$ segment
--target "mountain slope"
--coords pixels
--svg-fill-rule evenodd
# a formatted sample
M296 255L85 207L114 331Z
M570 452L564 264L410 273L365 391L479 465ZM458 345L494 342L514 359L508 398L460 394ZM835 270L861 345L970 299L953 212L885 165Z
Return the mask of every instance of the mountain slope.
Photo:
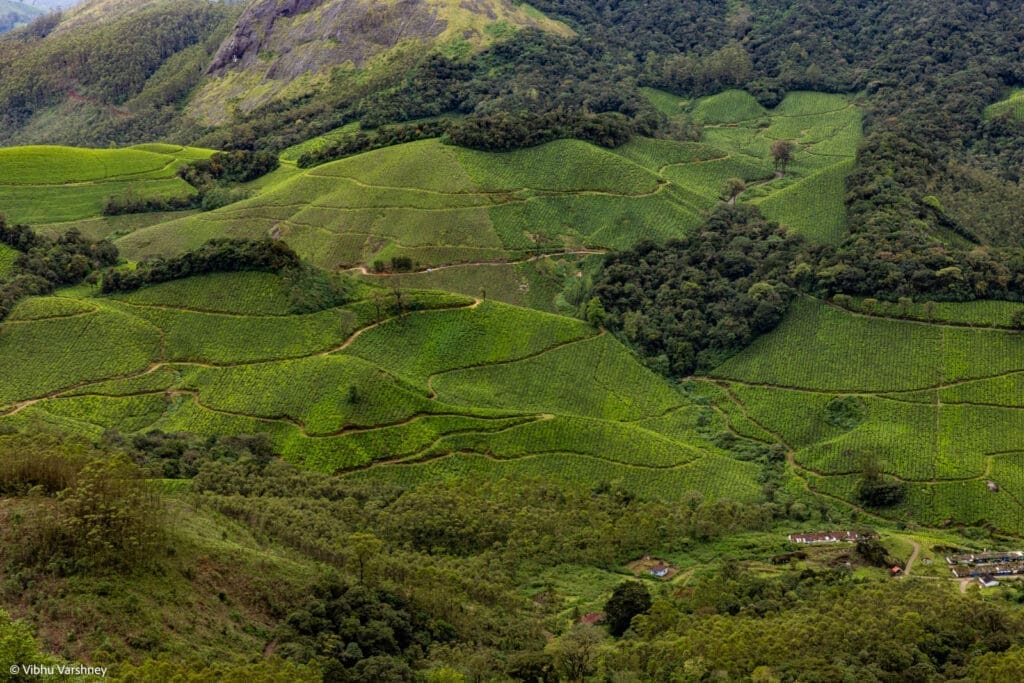
M532 15L507 0L480 0L470 3L453 0L403 0L393 3L370 0L257 0L249 5L206 69L211 79L200 91L189 111L205 123L221 123L230 112L229 103L246 112L280 94L299 94L326 80L338 66L348 70L362 67L371 60L405 42L419 43L423 49L475 50L514 28L536 28L564 35L572 34L567 27L538 15Z
M193 141L202 135L205 126L225 124L234 115L277 100L327 95L338 90L374 90L379 80L390 87L426 55L440 51L452 55L470 55L527 27L562 36L573 34L566 26L505 0L481 0L471 3L452 0L404 0L395 4L373 0L249 0L240 3L197 0L90 0L32 28L20 30L0 42L0 144L37 143L105 143L110 140L150 140L161 136ZM20 10L10 27L24 22ZM0 18L5 6L18 6L8 0L0 4Z

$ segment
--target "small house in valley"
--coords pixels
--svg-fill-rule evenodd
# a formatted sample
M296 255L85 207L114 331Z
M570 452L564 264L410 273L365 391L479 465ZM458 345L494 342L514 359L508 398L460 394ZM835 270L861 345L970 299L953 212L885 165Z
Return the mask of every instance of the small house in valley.
M670 571L670 567L663 563L659 562L659 563L653 565L647 569L648 573L656 577L661 578L665 577Z
M645 575L664 580L668 580L675 576L679 571L677 567L666 561L658 558L652 558L649 554L642 557L627 564L627 568L631 570L635 576L639 577Z

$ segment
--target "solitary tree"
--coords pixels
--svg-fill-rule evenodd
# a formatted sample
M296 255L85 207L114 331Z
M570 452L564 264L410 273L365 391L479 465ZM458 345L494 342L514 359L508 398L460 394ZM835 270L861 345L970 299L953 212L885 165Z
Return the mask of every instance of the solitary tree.
M360 583L364 583L366 570L372 559L382 550L384 542L371 533L356 532L348 536L345 550L350 559L354 560L358 568L359 578Z
M793 159L795 148L794 142L786 140L777 140L771 144L771 152L774 162L774 168L785 175L788 166Z
M734 202L735 198L747 189L746 185L743 179L733 177L735 178L730 178L726 181L722 195L723 200L732 203Z
M606 618L611 635L619 637L629 628L632 620L636 615L645 613L651 608L651 599L650 594L644 585L636 581L626 581L617 586L605 607Z
M866 454L862 459L862 473L857 489L857 495L859 500L866 505L878 508L892 507L902 501L905 492L902 482L889 480L884 477L882 465L878 458L873 454Z

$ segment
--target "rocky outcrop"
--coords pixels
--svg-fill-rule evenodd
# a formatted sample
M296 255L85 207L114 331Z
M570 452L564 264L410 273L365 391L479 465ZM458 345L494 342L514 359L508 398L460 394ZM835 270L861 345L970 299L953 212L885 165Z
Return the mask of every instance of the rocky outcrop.
M348 62L358 66L369 58L394 46L401 40L411 38L425 39L439 36L448 24L438 16L437 8L422 0L402 0L392 3L358 0L257 0L245 10L231 34L223 43L208 68L208 74L216 76L233 69L248 69L259 66L261 61L268 62L265 77L273 79L291 79L328 66Z

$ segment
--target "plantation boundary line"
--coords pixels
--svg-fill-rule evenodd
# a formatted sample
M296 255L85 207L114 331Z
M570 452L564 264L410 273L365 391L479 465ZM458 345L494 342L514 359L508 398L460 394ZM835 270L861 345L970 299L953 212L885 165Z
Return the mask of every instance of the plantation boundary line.
M895 322L945 328L961 328L1004 333L1022 333L1022 331L1012 327L951 321L927 321L915 318L905 318L867 313L846 308L826 299L822 299L805 294L801 294L803 297L841 311L850 315L879 320L887 320Z
M313 439L335 438L357 433L369 432L404 426L422 419L432 417L459 417L482 420L508 420L528 416L520 413L498 416L487 416L458 412L417 412L397 421L369 426L349 425L330 432L318 433L308 433L305 423L288 415L265 416L213 407L201 402L201 392L193 389L174 389L166 392L170 397L189 396L197 407L210 412L259 421L284 423L293 426L306 438Z
M432 442L426 446L410 454L381 459L372 460L354 467L336 469L336 474L363 470L382 465L418 462L424 462L441 457L445 457L455 451L444 451L438 454L429 453L448 437L470 434L478 434L482 436L486 436L498 434L527 425L552 419L555 416L548 414L537 414L535 415L521 415L523 419L515 424L495 430L482 430L474 428L470 428L448 432L439 436Z
M91 315L100 311L99 306L90 310L62 315L57 315L28 319L4 319L0 324L5 325L23 325L32 323L36 323L54 320L60 320L81 317Z
M127 373L87 380L64 386L43 395L15 401L5 406L5 410L0 409L0 418L15 414L24 408L39 401L56 397L62 394L91 385L114 381L131 379L152 373L164 367L172 367L181 365L216 369L265 364L329 355L343 350L357 336L371 327L376 327L384 322L403 317L399 314L356 330L339 346L299 356L235 362L221 364L192 360L166 360L165 348L161 349L160 360L153 361L144 368ZM479 305L480 299L474 299L472 304L455 305L409 312L403 315L431 313L455 310L464 308L471 309ZM109 309L150 326L159 331L163 345L164 335L163 330L151 322L126 312ZM76 339L85 334L83 330ZM388 374L386 370L380 369Z
M606 334L606 330L602 327L597 334L593 334L585 337L564 341L536 352L516 358L489 362L483 362L436 372L428 376L426 384L431 394L430 399L437 399L437 394L432 385L434 378L446 374L459 371L509 364L533 359L543 354L554 351L566 346L596 339Z
M526 193L537 193L542 196L604 195L622 197L641 197L656 194L667 181L656 177L655 189L638 193L622 193L605 189L583 188L572 190L562 190L524 186L516 188L497 190L491 190L479 189L463 191L442 191L419 187L370 184L351 176L319 174L310 172L308 177L346 180L365 188L372 189L390 190L446 196L503 196ZM635 165L647 174L655 175L652 170L622 156L622 159ZM531 197L524 197L523 201L528 201ZM319 206L314 203L305 206ZM400 207L382 207L386 208L402 208Z
M839 388L830 389L742 380L734 377L709 374L697 377L695 379L704 379L714 383L725 382L751 387L782 390L816 394L866 396L900 401L904 403L925 404L921 401L900 400L891 395L921 392L939 389L945 389L971 383L1001 378L1024 373L1024 369L1016 369L988 375L984 375L947 381L940 384L898 389L884 389L874 390ZM1003 407L1012 408L1013 406L996 405L995 407Z
M400 272L370 272L365 264L361 264L344 269L342 272L357 271L364 276L377 277L384 277L408 275L425 274L449 269L482 266L492 266L515 265L551 258L556 258L571 255L603 255L611 252L606 249L582 249L569 251L544 253L517 260L496 260L463 262L425 268L420 270Z
M112 299L109 301L122 305L137 308L163 310L175 312L194 313L206 315L257 319L268 318L282 318L314 316L329 311L337 311L346 310L344 306L339 306L325 309L311 313L297 314L290 313L270 314L265 313L259 314L251 314L223 311L165 304L153 304L133 302L121 299Z
M641 470L655 470L660 471L681 469L691 467L706 456L702 455L690 461L674 465L654 466L639 465L601 457L593 454L563 450L546 450L527 453L517 457L503 458L495 456L490 453L477 451L469 449L447 451L431 457L418 460L411 460L407 458L393 462L380 461L373 466L389 465L411 467L427 464L434 461L457 454L477 456L498 463L511 463L520 462L552 455L560 455L590 459L611 464L617 466Z

